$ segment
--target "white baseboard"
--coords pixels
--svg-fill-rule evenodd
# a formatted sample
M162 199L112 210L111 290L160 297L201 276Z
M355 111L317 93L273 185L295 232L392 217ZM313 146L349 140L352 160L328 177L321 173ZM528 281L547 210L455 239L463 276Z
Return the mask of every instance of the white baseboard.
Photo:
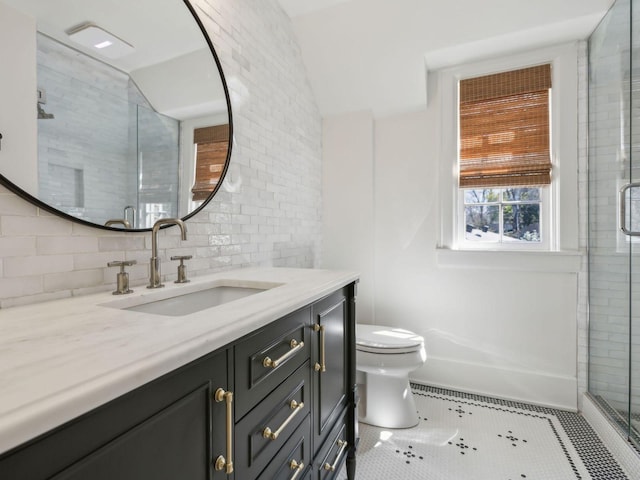
M582 400L582 415L592 427L625 472L630 478L640 478L640 455L628 442L621 434L619 430L609 422L605 415L596 404L589 395L585 394Z
M566 410L577 411L577 378L573 377L553 375L543 372L527 371L503 368L492 365L469 363L449 359L429 357L424 366L414 372L411 376L412 380L430 385L511 400Z

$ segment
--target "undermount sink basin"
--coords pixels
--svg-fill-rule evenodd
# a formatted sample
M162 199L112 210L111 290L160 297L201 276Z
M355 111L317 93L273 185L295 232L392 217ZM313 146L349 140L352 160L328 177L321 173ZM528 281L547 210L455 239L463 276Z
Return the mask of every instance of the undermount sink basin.
M103 304L103 306L125 310L168 316L184 316L263 292L279 284L267 284L256 282L256 285L245 286L223 285L218 284L201 288L194 291L187 292L173 291L168 296L163 292L153 295L142 296L138 298L124 299Z

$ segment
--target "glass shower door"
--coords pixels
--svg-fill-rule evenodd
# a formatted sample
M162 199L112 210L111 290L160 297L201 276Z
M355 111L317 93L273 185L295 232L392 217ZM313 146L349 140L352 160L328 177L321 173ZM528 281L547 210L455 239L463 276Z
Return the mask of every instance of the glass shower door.
M629 88L631 106L630 117L630 142L631 146L629 166L631 179L635 186L630 193L631 201L630 222L633 227L634 231L640 231L640 178L640 0L632 0L630 8L630 28L631 44L630 67L631 75L625 88ZM630 293L631 300L630 313L630 363L629 410L630 440L640 447L640 242L640 234L633 237L630 247L630 274L631 278Z
M137 104L136 108L137 120L137 157L138 179L137 190L138 223L137 228L151 228L156 221L161 218L177 218L179 209L180 157L179 143L180 127L180 122L175 119L161 114L149 108Z
M633 319L640 311L640 268L640 237L632 233L640 230L640 187L635 184L640 178L640 171L633 165L632 138L633 86L632 43L630 15L632 4L639 0L618 0L590 38L589 47L589 301L589 393L628 436L632 437L633 413L638 412L637 401L639 397L634 387L632 365L640 354L633 349L633 343L640 344L632 329L638 323Z

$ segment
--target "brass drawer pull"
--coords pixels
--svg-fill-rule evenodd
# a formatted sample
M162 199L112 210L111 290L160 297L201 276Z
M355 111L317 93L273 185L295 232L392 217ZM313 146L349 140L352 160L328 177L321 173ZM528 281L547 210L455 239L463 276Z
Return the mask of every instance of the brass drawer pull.
M233 443L232 439L233 425L233 392L227 391L221 388L218 388L215 393L214 397L216 402L226 401L226 447L227 459L221 455L216 459L215 468L218 471L225 469L227 475L233 473L233 462L232 457L233 453L232 449Z
M272 431L269 427L265 427L263 431L263 437L272 440L276 440L282 431L303 408L305 403L301 402L299 403L294 400L290 401L290 407L293 411L276 431Z
M304 463L302 462L299 463L295 460L291 460L290 464L290 469L295 471L294 475L289 479L291 480L295 480L300 473L304 468Z
M316 363L314 367L316 371L326 372L325 351L325 325L314 324L313 328L315 332L320 332L320 363Z
M305 346L303 341L299 342L293 338L289 344L291 349L286 353L279 358L275 360L271 360L270 357L265 357L262 363L265 368L271 368L275 369L286 360L294 355Z
M325 463L324 468L325 470L333 472L335 470L340 459L347 446L347 441L342 440L338 440L337 445L341 447L332 466L328 463Z

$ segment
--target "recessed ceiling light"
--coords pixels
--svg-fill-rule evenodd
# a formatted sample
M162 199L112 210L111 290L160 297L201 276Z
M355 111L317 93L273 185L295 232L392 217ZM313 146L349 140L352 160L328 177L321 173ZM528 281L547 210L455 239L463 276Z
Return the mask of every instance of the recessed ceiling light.
M95 51L101 55L111 59L115 59L123 57L131 53L135 50L133 46L98 26L91 23L84 23L67 31L69 38L80 45Z

